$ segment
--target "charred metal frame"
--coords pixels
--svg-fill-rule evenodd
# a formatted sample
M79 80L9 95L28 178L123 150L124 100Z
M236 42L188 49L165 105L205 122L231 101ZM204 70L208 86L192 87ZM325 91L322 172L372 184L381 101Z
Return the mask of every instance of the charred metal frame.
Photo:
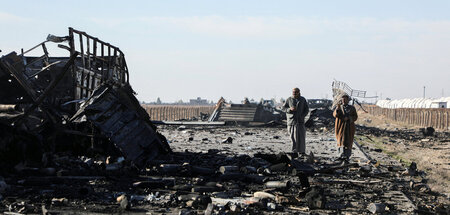
M340 81L334 80L332 84L333 92L333 96L334 96L340 93L337 91L342 91L352 97L358 97L362 98L366 97L366 91L359 90L355 90L351 88L345 83Z
M88 97L92 94L93 90L101 84L109 80L119 84L129 84L129 75L127 66L123 52L118 48L95 37L91 36L84 32L69 28L69 48L71 54L78 52L80 53L81 62L72 66L74 85L75 88L74 93L74 99L83 99Z
M374 97L366 97L366 91L352 89L344 82L334 80L332 84L333 100L333 102L331 108L333 109L335 108L342 95L346 94L352 97L353 103L354 104L355 103L359 105L363 111L367 113L367 111L363 108L361 104L356 98L356 97L361 98L376 98L376 96Z
M119 48L81 31L69 27L69 35L60 37L49 34L46 40L25 51L22 49L19 55L14 52L0 58L0 69L11 74L31 99L31 103L35 103L41 96L40 100L45 99L55 107L62 107L62 106L73 113L79 109L79 101L87 99L97 87L106 82L118 85L129 85L129 75L124 53ZM49 42L58 43L58 47L66 50L70 52L70 56L66 57L50 57L47 46ZM62 71L69 74L64 76L64 83L60 83L57 91L47 91L42 95L48 84ZM25 55L34 50L38 50L43 53L34 57ZM30 101L8 101L14 103L30 103ZM61 43L68 42L68 46ZM58 82L63 78L60 76ZM66 65L69 61L71 65ZM66 64L65 68L61 66Z
M171 151L165 137L156 131L156 127L151 122L147 113L140 105L129 83L129 73L123 52L117 47L89 35L84 32L69 28L69 35L61 37L49 35L46 40L26 51L22 50L20 56L14 51L0 58L0 110L8 112L0 121L0 125L13 131L17 128L43 139L37 147L45 146L48 151L55 152L57 145L64 148L66 135L76 135L90 138L90 147L94 148L94 138L99 140L99 150L104 150L103 140L113 144L113 151L119 152L137 166L142 167L160 154L167 153ZM60 43L57 46L70 52L70 57L50 57L46 46L48 42ZM42 48L43 53L36 56L24 56L30 52ZM86 149L85 139L74 140L68 142L79 144ZM0 140L0 144L16 144L14 139L4 141ZM19 154L22 149L16 151L12 148L11 153ZM65 139L60 144L55 141ZM42 160L37 157L36 161ZM68 46L61 43L66 42ZM36 157L40 156L39 152Z

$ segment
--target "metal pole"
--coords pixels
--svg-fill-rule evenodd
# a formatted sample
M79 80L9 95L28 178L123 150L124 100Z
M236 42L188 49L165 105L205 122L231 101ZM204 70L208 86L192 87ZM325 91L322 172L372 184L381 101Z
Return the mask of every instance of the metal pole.
M425 98L425 94L426 88L424 85L423 90L423 98Z

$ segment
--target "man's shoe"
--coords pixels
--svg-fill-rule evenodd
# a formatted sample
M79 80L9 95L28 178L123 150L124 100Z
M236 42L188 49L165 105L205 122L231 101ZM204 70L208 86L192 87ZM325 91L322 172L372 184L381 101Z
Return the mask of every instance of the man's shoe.
M297 158L298 157L298 153L296 152L290 152L292 153L288 153L288 154L291 158L292 159Z
M350 163L348 158L346 159L344 159L342 163L342 166L348 165Z

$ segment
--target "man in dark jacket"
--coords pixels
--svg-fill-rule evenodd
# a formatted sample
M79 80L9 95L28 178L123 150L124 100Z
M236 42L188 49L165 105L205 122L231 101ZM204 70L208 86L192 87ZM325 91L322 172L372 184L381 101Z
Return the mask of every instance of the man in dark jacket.
M304 123L305 123L305 118L309 111L308 103L305 98L301 96L299 88L294 88L292 92L292 96L287 99L283 105L282 110L286 113L287 121L287 126L290 137L293 145L291 151L305 154L305 141L306 131Z

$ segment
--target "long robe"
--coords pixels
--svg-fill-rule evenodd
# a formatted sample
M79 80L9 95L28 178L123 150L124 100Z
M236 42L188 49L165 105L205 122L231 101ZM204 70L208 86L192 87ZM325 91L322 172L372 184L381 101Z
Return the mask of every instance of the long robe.
M292 142L292 151L295 152L305 153L306 146L305 145L305 141L306 131L304 123L304 117L308 114L309 110L308 103L304 97L300 96L299 98L289 97L283 105L282 109L286 114L287 120L287 124L288 132ZM290 108L295 107L297 111L291 111Z
M351 105L346 105L348 106L341 105L341 108L336 108L334 112L333 111L333 115L336 119L335 124L335 129L336 139L339 147L344 147L344 149L351 149L352 147L353 142L355 133L355 123L353 123L357 120L358 116L355 107ZM350 118L346 121L343 119L346 117Z

